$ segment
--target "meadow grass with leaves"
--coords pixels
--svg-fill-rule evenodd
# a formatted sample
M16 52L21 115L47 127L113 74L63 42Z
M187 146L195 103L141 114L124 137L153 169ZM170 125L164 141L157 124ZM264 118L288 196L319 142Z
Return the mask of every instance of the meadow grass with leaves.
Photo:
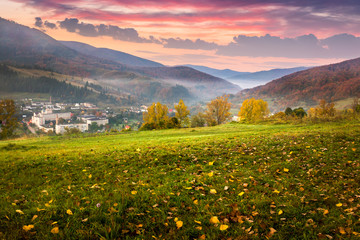
M46 137L4 141L0 141L0 239L11 239L267 239L358 239L360 235L360 122L306 125L261 125L229 124L208 128L149 131L112 134Z

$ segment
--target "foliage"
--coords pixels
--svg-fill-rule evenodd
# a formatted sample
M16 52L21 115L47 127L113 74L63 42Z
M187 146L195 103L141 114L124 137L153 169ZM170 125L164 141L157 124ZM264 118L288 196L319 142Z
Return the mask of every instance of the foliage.
M261 120L267 115L269 114L269 111L267 102L266 102L261 99L257 100L253 98L249 99L247 99L243 102L238 115L242 119L249 122L253 122Z
M228 102L228 95L224 95L220 97L218 97L215 99L211 100L211 102L207 104L207 109L205 113L205 119L208 125L209 126L213 126L221 124L228 120L231 116L231 113L229 112L231 107L231 103Z
M133 132L126 134L113 133L94 135L44 137L0 142L0 239L205 239L265 239L358 239L360 230L358 215L360 179L360 122L331 123L307 125L263 125L225 124L210 128Z
M148 106L147 112L144 112L143 115L144 127L140 128L143 130L150 129L162 129L166 128L166 124L169 118L167 114L168 114L168 109L166 105L162 105L159 101L158 103L153 103L149 108Z
M180 99L178 104L176 105L174 105L175 111L176 111L175 116L178 120L180 126L187 126L189 123L189 117L190 112L187 107L184 103L182 99Z
M16 106L13 100L9 99L2 99L4 100L0 100L0 139L4 139L12 136L18 124L17 118L15 117L16 111Z

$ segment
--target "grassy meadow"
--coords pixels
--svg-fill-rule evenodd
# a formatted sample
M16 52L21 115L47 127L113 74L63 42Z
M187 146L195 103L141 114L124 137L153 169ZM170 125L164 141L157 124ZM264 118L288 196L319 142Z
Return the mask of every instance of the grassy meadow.
M360 122L346 122L340 123L284 125L250 125L234 123L208 128L201 128L90 135L45 137L0 141L0 239L360 239Z

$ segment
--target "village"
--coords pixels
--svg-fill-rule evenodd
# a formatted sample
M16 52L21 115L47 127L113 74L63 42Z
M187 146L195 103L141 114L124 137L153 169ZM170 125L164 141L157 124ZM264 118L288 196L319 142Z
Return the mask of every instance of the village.
M130 107L115 111L109 107L103 107L101 108L91 103L71 103L53 102L50 97L48 102L40 101L34 101L31 99L26 98L21 101L20 112L20 117L23 123L27 125L28 129L33 133L58 134L62 134L70 132L103 132L107 130L119 131L124 130L138 129L140 127L142 118L142 113L147 111L147 107L145 105L137 107Z

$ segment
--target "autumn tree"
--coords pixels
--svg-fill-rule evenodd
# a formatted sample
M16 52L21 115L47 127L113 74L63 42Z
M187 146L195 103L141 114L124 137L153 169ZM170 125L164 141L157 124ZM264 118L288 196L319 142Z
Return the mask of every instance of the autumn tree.
M223 123L230 118L231 114L230 111L229 113L231 107L231 103L228 102L228 95L223 95L225 96L218 97L207 104L207 109L205 113L205 118L208 125L211 126L218 125Z
M168 109L166 105L162 105L159 101L158 103L154 103L147 109L148 111L143 114L144 125L143 125L141 129L157 129L166 128L166 122L167 124L169 118L167 114L168 114Z
M240 110L238 114L239 117L246 120L246 121L251 122L257 121L262 119L267 115L269 114L268 103L262 100L262 99L257 100L254 98L250 98L252 99L247 99L243 102Z
M184 103L182 99L180 99L179 103L176 105L174 105L175 111L176 111L175 116L178 120L180 126L183 126L188 124L189 122L189 117L190 112L187 107Z
M329 103L325 101L327 100L320 100L318 107L312 108L308 111L309 117L314 118L325 118L334 117L336 113L336 111L334 103Z
M5 100L0 100L0 138L3 139L12 136L15 129L16 129L17 125L17 120L15 116L16 111L16 107L14 101L10 99L3 99Z

